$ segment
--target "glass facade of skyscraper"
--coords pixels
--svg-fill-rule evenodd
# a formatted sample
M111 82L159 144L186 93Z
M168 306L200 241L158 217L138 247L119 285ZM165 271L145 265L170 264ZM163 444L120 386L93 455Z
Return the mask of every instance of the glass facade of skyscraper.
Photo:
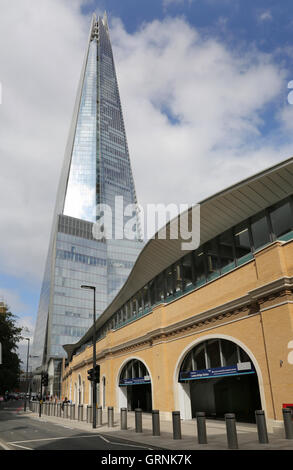
M57 359L66 356L62 345L74 343L86 332L93 322L93 296L92 291L81 289L81 285L96 286L96 312L97 316L103 312L125 282L143 245L140 237L136 195L130 162L114 63L106 18L100 19L93 16L86 55L84 63L58 191L53 223L45 271L33 344L34 366L46 366L51 359ZM105 204L111 209L112 227L112 238L107 237L105 232L101 239L95 239L93 227L103 216L98 204ZM123 229L127 221L131 221L133 239L126 238ZM122 211L115 215L116 199L118 195ZM130 205L130 211L124 216L125 207Z

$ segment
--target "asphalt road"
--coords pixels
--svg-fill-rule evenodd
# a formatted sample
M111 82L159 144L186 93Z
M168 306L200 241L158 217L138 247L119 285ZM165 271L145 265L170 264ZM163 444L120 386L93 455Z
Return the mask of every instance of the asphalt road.
M29 418L22 414L23 408L23 402L17 400L3 403L0 410L0 449L13 450L72 450L87 451L91 450L124 451L151 450L152 448L148 446L144 446L130 441L120 440L117 438L106 436L96 433L80 432L82 431L70 427L70 422L68 426L45 422L41 422L37 419L31 417Z

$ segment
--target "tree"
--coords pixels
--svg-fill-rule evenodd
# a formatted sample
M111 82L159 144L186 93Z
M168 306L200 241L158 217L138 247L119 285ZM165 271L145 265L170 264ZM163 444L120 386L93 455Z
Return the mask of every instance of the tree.
M16 318L9 310L8 306L4 306L1 310L0 315L0 341L2 345L2 364L0 364L0 395L4 395L5 391L11 391L17 387L19 383L20 369L20 360L16 352L17 344L21 338L21 331L23 330L15 325Z

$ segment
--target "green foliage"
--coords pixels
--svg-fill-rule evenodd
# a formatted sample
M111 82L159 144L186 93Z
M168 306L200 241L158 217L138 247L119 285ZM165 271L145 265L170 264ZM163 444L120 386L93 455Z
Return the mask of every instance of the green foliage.
M0 341L2 345L2 364L0 364L0 395L4 395L6 390L11 391L18 387L20 372L20 360L16 352L17 344L21 338L21 331L23 330L15 325L16 317L9 311L8 307L5 307L0 313Z

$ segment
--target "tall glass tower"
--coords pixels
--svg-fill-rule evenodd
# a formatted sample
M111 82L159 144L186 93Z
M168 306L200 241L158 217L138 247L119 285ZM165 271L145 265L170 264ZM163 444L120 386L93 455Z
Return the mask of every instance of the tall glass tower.
M96 314L101 314L125 282L142 247L137 202L128 149L106 14L102 18L93 16L82 70L58 189L44 277L41 292L33 345L34 367L49 368L49 374L52 394L58 393L59 385L58 371L61 359L65 354L62 345L78 341L93 323L93 301L92 292L80 288L82 284L96 286ZM132 224L132 237L126 236L123 230L128 221ZM107 206L112 212L100 210ZM95 236L97 226L101 236ZM107 233L112 226L112 237Z

